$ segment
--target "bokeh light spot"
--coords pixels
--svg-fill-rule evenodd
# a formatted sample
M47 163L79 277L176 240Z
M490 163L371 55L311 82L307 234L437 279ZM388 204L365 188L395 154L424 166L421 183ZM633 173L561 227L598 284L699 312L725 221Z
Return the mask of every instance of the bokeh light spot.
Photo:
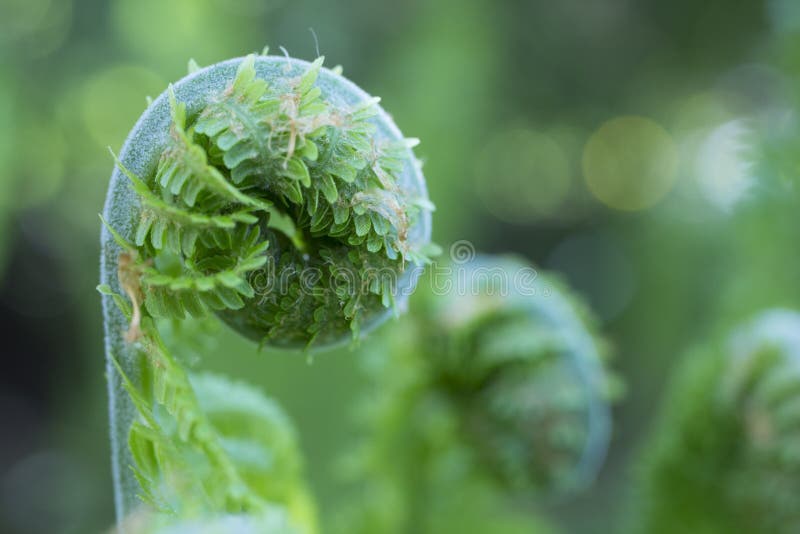
M476 190L488 210L500 219L513 223L528 223L555 215L569 193L571 182L569 161L562 147L548 135L532 130L518 128L503 131L493 136L478 157Z
M746 193L753 183L753 178L751 172L752 164L745 156L747 148L745 140L748 131L741 121L735 120L726 123L713 130L702 144L699 151L696 162L697 179L702 192L708 201L713 205L725 211L730 210Z
M42 204L54 198L63 184L68 153L67 142L61 130L42 119L21 125L17 134L15 150L15 157L17 161L16 189L13 198L14 208L19 209Z
M94 141L101 146L119 147L133 124L146 107L145 95L156 96L162 92L166 86L159 76L144 68L128 65L120 65L100 72L89 78L83 88L81 96L81 111L84 125Z
M615 118L605 123L591 136L584 149L583 158L583 170L587 185L596 198L605 204L618 210L633 211L646 209L657 203L672 189L677 175L678 151L670 135L654 121L643 117L627 116Z
M221 13L216 2L209 0L116 0L112 5L111 17L117 34L124 45L152 65L167 67L171 70L185 65L190 57L195 58L201 65L241 55L254 46L250 40L257 25L254 20L258 13L236 16L229 11ZM259 42L257 49L264 45Z
M8 47L17 57L32 58L41 57L53 52L63 45L68 35L72 20L73 10L72 0L5 0L0 11L0 48Z

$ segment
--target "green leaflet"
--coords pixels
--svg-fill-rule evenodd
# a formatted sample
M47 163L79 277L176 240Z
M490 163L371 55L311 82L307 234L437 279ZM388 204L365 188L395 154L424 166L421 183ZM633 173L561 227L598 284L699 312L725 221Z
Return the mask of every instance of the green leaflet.
M207 214L195 211L188 207L169 202L155 195L144 182L124 167L115 157L118 166L128 177L134 190L138 195L144 207L136 233L135 240L136 247L142 247L147 241L157 251L165 248L177 254L193 255L195 243L200 233L218 230L229 231L234 229L237 223L253 225L259 219L252 214L253 208L246 208L226 214Z
M206 255L200 258L197 263L180 263L174 255L159 255L160 263L153 266L139 254L134 246L117 234L116 237L125 250L131 251L133 264L126 269L139 278L146 311L154 317L164 317L182 319L188 315L199 318L205 316L208 310L241 309L244 305L243 298L253 298L254 292L247 279L248 274L262 267L268 261L264 254L270 243L259 240L259 229L241 226L230 232L203 235L203 241L211 241L210 247L224 246L234 252L232 256ZM209 243L201 243L197 248L203 250Z
M319 89L312 88L322 64L320 57L287 93L272 92L265 82L255 77L252 58L242 63L231 89L212 102L200 115L194 128L196 132L207 136L219 151L218 157L229 172L234 184L247 186L258 185L265 186L287 204L304 205L308 208L313 233L319 235L364 231L363 223L348 229L333 226L337 222L316 213L327 208L318 206L320 196L330 206L336 204L342 209L368 209L386 221L385 232L399 242L408 222L397 218L404 211L406 202L396 189L394 175L383 172L381 177L369 172L362 173L374 157L374 168L391 167L391 163L379 147L373 147L370 140L375 128L367 120L374 115L375 98L351 110L334 110L323 101ZM377 179L390 197L381 205L362 203L356 195ZM396 251L403 248L396 243L391 244ZM305 199L314 199L312 206ZM339 224L347 218L342 214Z

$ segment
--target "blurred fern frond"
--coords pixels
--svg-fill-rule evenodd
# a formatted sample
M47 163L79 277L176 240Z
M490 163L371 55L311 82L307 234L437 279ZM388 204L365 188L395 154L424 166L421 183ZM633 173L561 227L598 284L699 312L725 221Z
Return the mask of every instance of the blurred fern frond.
M383 346L367 352L363 363L376 388L361 404L360 422L366 428L363 440L344 466L357 491L352 500L364 498L341 517L341 532L486 532L548 532L550 527L527 512L516 510L509 503L523 496L540 501L572 492L591 481L603 459L609 436L608 404L617 388L606 368L604 347L596 336L585 308L567 288L551 277L539 275L534 288L513 286L522 270L533 271L526 263L514 259L484 257L467 264L449 265L450 291L439 295L433 286L418 290L407 318ZM439 519L463 515L464 522L444 524ZM459 279L470 280L459 288ZM459 507L459 514L452 514L452 507Z
M793 533L800 521L800 450L800 313L775 308L762 313L733 332L722 344L690 352L673 379L664 403L664 411L650 443L644 448L640 477L641 499L637 501L637 530L649 533L673 532L677 529L711 533L737 532L750 533Z

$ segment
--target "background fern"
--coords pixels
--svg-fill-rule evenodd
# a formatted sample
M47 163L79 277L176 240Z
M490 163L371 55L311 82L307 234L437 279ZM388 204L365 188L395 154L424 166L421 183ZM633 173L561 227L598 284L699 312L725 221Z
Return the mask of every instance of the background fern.
M689 352L673 381L663 407L663 415L649 444L644 448L640 490L643 498L637 500L638 531L652 533L686 530L711 533L735 532L794 532L798 523L800 470L797 452L798 396L800 389L800 314L787 310L767 310L738 328L726 339L713 347Z
M363 365L375 388L361 403L362 441L350 454L344 468L354 487L339 523L339 532L545 532L550 529L523 506L516 510L512 503L543 502L576 490L593 478L604 456L610 429L608 403L617 387L605 368L603 343L593 333L592 321L583 305L556 278L540 274L518 259L486 256L467 263L439 266L433 271L444 279L425 285L413 299L410 314L382 346L366 353ZM527 273L529 286L512 285ZM446 292L430 289L448 287Z

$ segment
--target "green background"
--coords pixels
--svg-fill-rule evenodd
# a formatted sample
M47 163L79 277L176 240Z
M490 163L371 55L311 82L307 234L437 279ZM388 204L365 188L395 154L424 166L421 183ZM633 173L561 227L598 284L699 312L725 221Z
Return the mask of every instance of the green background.
M688 349L765 306L800 306L797 162L792 149L800 57L800 7L795 1L584 0L538 1L438 0L433 1L145 0L0 0L0 323L3 370L0 374L0 530L7 533L98 532L112 524L101 319L97 285L100 213L112 164L107 147L117 150L147 102L184 74L189 57L204 65L269 46L309 60L317 55L315 37L328 66L343 65L344 74L381 100L406 135L423 139L418 149L434 204L434 239L448 252L450 243L467 239L483 252L521 254L545 269L560 271L590 301L615 352L614 367L627 384L626 398L616 406L612 450L596 484L576 498L555 504L529 503L572 532L613 532L622 523L633 474L631 461L654 419L665 380L673 363ZM257 382L282 403L297 422L312 484L325 518L337 500L335 460L352 440L351 406L364 384L348 351L320 354L310 363L303 356L262 351L222 330L217 347L196 364Z

